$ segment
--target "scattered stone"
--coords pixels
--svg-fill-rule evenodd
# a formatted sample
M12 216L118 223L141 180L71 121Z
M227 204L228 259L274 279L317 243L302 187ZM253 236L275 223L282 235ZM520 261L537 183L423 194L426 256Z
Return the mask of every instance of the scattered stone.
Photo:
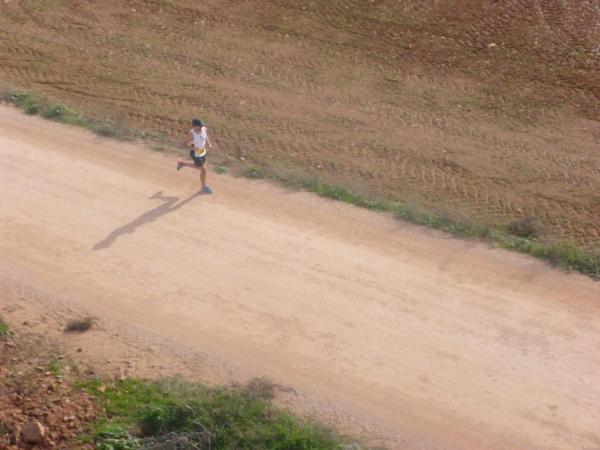
M69 333L82 333L90 329L94 322L94 318L90 317L85 317L80 319L75 319L68 322L64 329L64 332Z
M31 421L25 425L21 433L22 441L28 444L38 444L42 442L45 432L43 425L38 421Z

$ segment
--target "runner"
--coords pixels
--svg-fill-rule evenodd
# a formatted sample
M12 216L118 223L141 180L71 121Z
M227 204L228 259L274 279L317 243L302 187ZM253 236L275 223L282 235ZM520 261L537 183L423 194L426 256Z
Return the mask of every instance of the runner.
M206 145L213 147L207 134L207 130L202 121L198 119L192 119L192 129L189 131L187 144L190 149L190 157L192 162L177 160L177 168L178 172L182 167L189 167L199 170L200 174L201 188L202 192L209 194L213 192L206 184L206 170L205 166L206 158Z

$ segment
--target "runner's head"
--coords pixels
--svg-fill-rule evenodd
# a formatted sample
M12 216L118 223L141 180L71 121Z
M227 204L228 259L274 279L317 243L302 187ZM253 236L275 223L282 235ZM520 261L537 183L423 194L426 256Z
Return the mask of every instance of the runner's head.
M204 125L203 122L199 119L194 119L193 118L192 123L193 128L200 128L200 129L205 126Z

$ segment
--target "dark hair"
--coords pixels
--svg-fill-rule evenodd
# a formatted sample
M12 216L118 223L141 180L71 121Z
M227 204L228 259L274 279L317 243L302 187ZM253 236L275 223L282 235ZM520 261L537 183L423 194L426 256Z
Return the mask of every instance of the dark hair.
M195 127L202 127L204 126L203 122L199 119L193 119L192 122L192 126Z

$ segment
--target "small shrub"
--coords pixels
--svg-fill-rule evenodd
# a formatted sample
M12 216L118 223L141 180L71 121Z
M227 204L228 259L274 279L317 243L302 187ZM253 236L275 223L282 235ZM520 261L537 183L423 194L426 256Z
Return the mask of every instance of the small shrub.
M92 327L93 323L93 318L87 317L86 318L71 320L65 327L64 331L72 333L77 332L81 333L87 331Z
M540 243L533 240L522 238L516 238L508 236L502 236L498 239L504 248L514 250L534 256L538 258L543 259L557 266L572 270L576 270L593 278L600 279L600 253L591 251L585 251L578 247L574 244L569 242L549 243Z
M131 436L126 427L120 424L104 423L97 427L94 435L99 444L95 447L99 450L130 450L142 448L140 439Z
M343 449L341 438L334 433L314 423L301 420L274 406L271 401L274 384L263 379L255 380L244 386L210 387L177 380L149 381L129 379L118 382L113 386L99 389L100 381L88 383L86 387L90 393L102 398L107 413L97 425L94 435L97 448L127 449L129 445L137 445L142 448L180 448L236 449L241 448L270 449ZM131 438L132 433L138 436L137 440Z
M8 101L18 106L24 106L27 101L30 101L31 96L29 93L25 92L18 91L16 92L10 93L8 96Z
M250 380L244 387L245 391L251 396L261 399L266 400L270 400L274 399L275 395L275 390L277 385L267 378L263 377L258 377Z
M44 118L56 120L64 120L67 115L72 113L67 107L61 104L54 104L43 110L41 114Z
M4 337L9 335L9 328L7 324L0 318L0 337Z
M389 211L390 207L389 203L381 200L371 199L363 197L343 187L324 184L317 182L308 182L303 185L306 189L322 197L329 198L353 204L358 206L377 211Z
M34 95L27 92L19 91L4 94L3 98L24 110L24 112L31 115L38 114L45 118L69 124L87 128L101 136L125 140L131 137L133 133L127 130L119 123L112 123L108 121L88 117L64 105L57 103L49 103L46 99L41 99Z
M118 133L117 129L108 123L104 121L98 121L100 122L91 123L90 128L97 134L101 136L108 137L117 137Z
M62 370L61 366L59 362L55 360L56 361L52 361L48 366L49 371L55 376L59 376L62 374Z
M151 146L151 148L152 150L158 152L164 152L168 149L167 148L164 144L160 143L156 143Z
M259 168L252 166L246 170L245 175L250 178L255 179L260 179L264 178L264 175Z
M40 113L42 109L42 104L38 98L26 92L22 92L18 91L10 94L8 98L10 102L22 108L26 114L33 115Z
M509 223L507 227L507 231L511 234L518 237L531 239L532 238L538 237L541 235L543 228L541 220L537 218L529 216L527 217L515 220Z
M35 115L39 113L40 111L40 107L38 104L33 103L25 105L24 110L26 114L31 115Z
M227 168L225 166L219 165L214 168L214 171L218 174L223 174L227 172Z

